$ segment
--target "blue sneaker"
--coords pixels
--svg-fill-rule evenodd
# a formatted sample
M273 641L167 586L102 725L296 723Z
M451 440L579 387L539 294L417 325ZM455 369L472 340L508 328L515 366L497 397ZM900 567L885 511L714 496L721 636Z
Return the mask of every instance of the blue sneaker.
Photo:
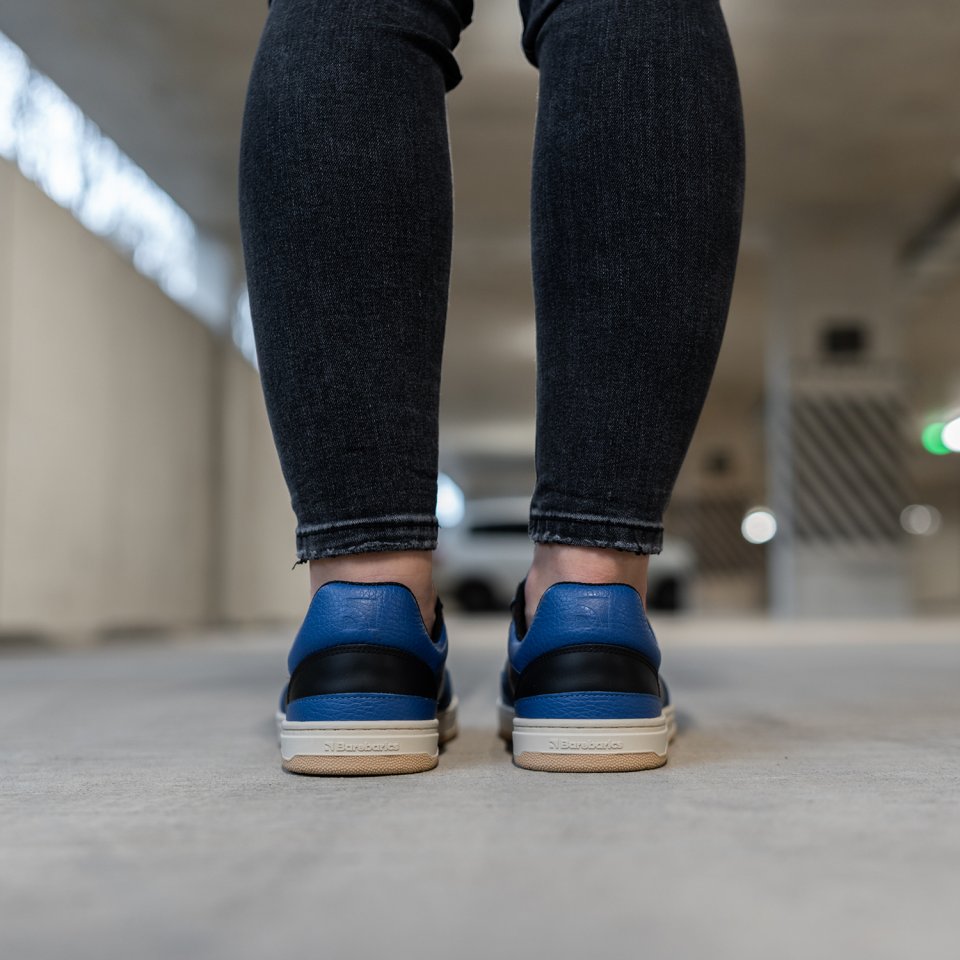
M414 594L403 584L334 581L321 586L316 592L288 657L290 678L282 693L277 718L283 769L297 773L323 775L358 775L413 773L431 769L438 764L439 745L457 734L457 703L446 666L447 636L439 598L436 607L436 624L428 634Z
M523 580L511 605L512 615L508 645L508 659L501 678L501 695L498 705L501 737L512 742L514 761L520 767L540 771L587 772L635 771L660 767L666 763L668 744L676 732L674 709L659 675L660 651L638 592L627 584L558 583L548 588L540 600L532 625L527 629Z

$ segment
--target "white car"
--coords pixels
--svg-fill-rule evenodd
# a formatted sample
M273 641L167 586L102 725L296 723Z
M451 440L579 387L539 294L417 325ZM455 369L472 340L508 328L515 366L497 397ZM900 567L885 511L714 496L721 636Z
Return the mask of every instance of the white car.
M454 527L441 528L435 558L435 583L443 596L453 598L466 611L482 611L508 608L518 585L528 571L534 547L528 535L529 497L476 498L466 502L463 520ZM687 588L695 569L693 551L687 543L672 536L664 545L663 551L651 558L648 582L648 606L652 609L682 609L686 604Z

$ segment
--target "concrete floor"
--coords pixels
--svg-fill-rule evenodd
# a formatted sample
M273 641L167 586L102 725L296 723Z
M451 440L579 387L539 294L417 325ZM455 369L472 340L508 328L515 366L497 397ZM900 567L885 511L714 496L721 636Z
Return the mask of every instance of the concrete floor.
M463 705L463 732L428 775L373 779L314 779L282 774L273 732L272 705L285 674L286 632L215 634L63 652L8 651L0 659L0 957L9 958L324 957L478 958L492 956L690 958L960 958L960 621L773 625L762 621L661 619L655 621L681 717L681 733L663 770L619 775L542 775L515 769L493 732L493 702L505 628L502 620L451 621L455 678Z

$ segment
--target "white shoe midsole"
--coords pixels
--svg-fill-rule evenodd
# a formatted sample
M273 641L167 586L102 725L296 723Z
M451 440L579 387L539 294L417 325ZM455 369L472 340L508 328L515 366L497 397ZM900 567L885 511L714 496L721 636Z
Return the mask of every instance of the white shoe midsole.
M513 709L500 703L498 707L500 735L513 740L513 755L525 753L597 754L648 753L666 756L669 741L672 737L672 708L667 708L660 717L647 719L641 718L593 720L582 719L556 720L516 718Z
M424 754L435 756L438 752L438 720L402 721L331 722L283 720L281 724L280 743L282 759L289 760L297 756L339 756Z
M669 740L672 741L676 735L678 730L675 711L675 708L671 703L663 707L663 715L667 721Z
M438 719L421 721L290 721L278 710L277 722L282 758L287 761L297 756L341 756L425 754L436 757L440 743L450 738L457 733L457 702L455 697L449 707L440 713Z
M442 744L456 736L458 732L458 710L459 702L457 696L453 695L450 703L446 709L438 712L438 727L439 743Z

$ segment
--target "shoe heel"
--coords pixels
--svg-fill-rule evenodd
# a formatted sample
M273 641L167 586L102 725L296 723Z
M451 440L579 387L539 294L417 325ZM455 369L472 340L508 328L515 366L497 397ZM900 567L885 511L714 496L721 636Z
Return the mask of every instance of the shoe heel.
M324 721L289 721L281 713L276 714L283 769L293 773L313 775L385 775L424 772L437 766L440 746L458 735L458 701L455 695L448 706L439 712L437 719L421 721L370 721L348 720Z
M513 754L516 765L525 769L554 772L621 772L645 770L661 767L667 762L667 750L672 731L666 715L650 719L587 720L554 720L514 718L512 732Z

